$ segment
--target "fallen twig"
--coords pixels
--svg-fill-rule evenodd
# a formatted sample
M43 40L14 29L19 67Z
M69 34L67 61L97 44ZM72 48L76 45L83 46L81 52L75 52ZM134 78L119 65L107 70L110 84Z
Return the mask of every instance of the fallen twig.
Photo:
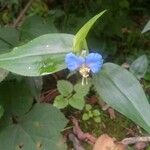
M92 135L88 133L84 133L81 129L78 122L76 118L72 117L72 121L74 125L73 130L74 134L76 135L79 140L83 140L89 142L87 143L94 144L96 142L96 138Z
M108 110L108 114L109 112L110 119L115 119L116 117L115 112L113 108L109 107Z
M15 27L19 26L18 25L25 15L25 14L31 5L34 0L29 0L29 1L24 8L20 13L16 20L14 22L12 26Z
M106 134L104 134L100 136L97 140L93 148L93 150L126 150L126 146L120 143L118 143L112 138Z
M44 92L41 96L42 101L45 102L50 102L59 94L57 89L52 89L54 90L51 90Z
M75 150L85 150L81 145L79 140L78 140L74 134L70 133L69 136L68 136L70 141L72 141L74 149Z
M134 144L140 142L150 142L150 136L147 136L143 137L134 137L126 138L121 141L122 144L127 145Z
M147 143L143 142L139 142L135 144L134 147L136 150L143 150L147 147Z
M107 104L100 98L99 99L99 105L101 106L102 110L107 111L111 119L115 119L116 117L114 109L112 108Z

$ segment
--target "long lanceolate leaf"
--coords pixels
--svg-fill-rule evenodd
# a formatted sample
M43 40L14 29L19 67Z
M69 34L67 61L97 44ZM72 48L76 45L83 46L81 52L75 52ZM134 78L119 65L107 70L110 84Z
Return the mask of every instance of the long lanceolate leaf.
M65 68L64 60L65 54L72 50L73 44L73 40L74 36L69 34L48 34L39 37L22 46L14 48L11 52L4 54L0 55L0 68L2 68L12 72L18 74L26 76L39 76L41 75L53 73L57 71L61 70Z
M140 84L133 74L131 73L119 66L111 63L105 63L102 70L99 74L95 75L93 81L96 89L98 93L102 98L105 101L111 106L124 115L132 120L143 128L148 132L150 133L150 105Z
M105 10L100 13L96 15L92 18L79 30L75 36L73 46L73 50L76 52L78 52L83 49L87 49L87 47L86 40L85 40L87 35L89 31L93 25L97 20L99 18L107 11Z

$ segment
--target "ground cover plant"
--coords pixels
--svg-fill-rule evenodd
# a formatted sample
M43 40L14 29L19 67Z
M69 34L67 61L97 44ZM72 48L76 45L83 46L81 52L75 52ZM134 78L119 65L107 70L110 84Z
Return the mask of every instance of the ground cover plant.
M150 83L149 56L150 58L149 43L149 32L150 28L148 18L148 10L147 1L143 2L137 1L134 7L135 1L130 1L124 0L118 1L93 1L85 2L84 0L76 1L48 1L32 0L28 1L18 0L10 0L6 1L0 0L1 17L0 38L0 100L0 149L13 150L63 150L67 149L84 150L89 149L98 150L117 149L121 150L128 149L149 149L150 119ZM118 15L115 15L117 11Z

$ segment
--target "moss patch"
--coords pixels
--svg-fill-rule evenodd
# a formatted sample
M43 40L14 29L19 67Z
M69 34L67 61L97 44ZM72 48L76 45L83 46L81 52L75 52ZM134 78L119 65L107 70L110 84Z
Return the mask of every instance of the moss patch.
M116 113L116 118L114 120L110 119L109 115L107 114L103 111L101 111L101 123L96 123L92 121L94 120L90 119L89 121L85 121L81 120L81 127L84 132L88 132L96 136L97 137L101 136L100 135L105 133L109 135L110 136L114 137L119 140L121 140L127 136L128 130L129 129L134 129L134 130L136 129L136 125L133 122L122 115L118 113Z

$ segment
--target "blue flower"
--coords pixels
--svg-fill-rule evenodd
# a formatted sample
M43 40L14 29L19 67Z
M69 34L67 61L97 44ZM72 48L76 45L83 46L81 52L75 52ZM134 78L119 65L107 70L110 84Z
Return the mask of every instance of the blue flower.
M85 57L74 55L76 54L70 53L66 55L65 62L67 64L67 68L71 71L79 70L82 76L84 77L84 74L85 72L88 73L91 71L92 73L96 73L100 71L101 68L103 63L103 59L101 55L97 53L90 53L86 56ZM81 73L84 72L83 74ZM86 78L86 75L85 76Z

